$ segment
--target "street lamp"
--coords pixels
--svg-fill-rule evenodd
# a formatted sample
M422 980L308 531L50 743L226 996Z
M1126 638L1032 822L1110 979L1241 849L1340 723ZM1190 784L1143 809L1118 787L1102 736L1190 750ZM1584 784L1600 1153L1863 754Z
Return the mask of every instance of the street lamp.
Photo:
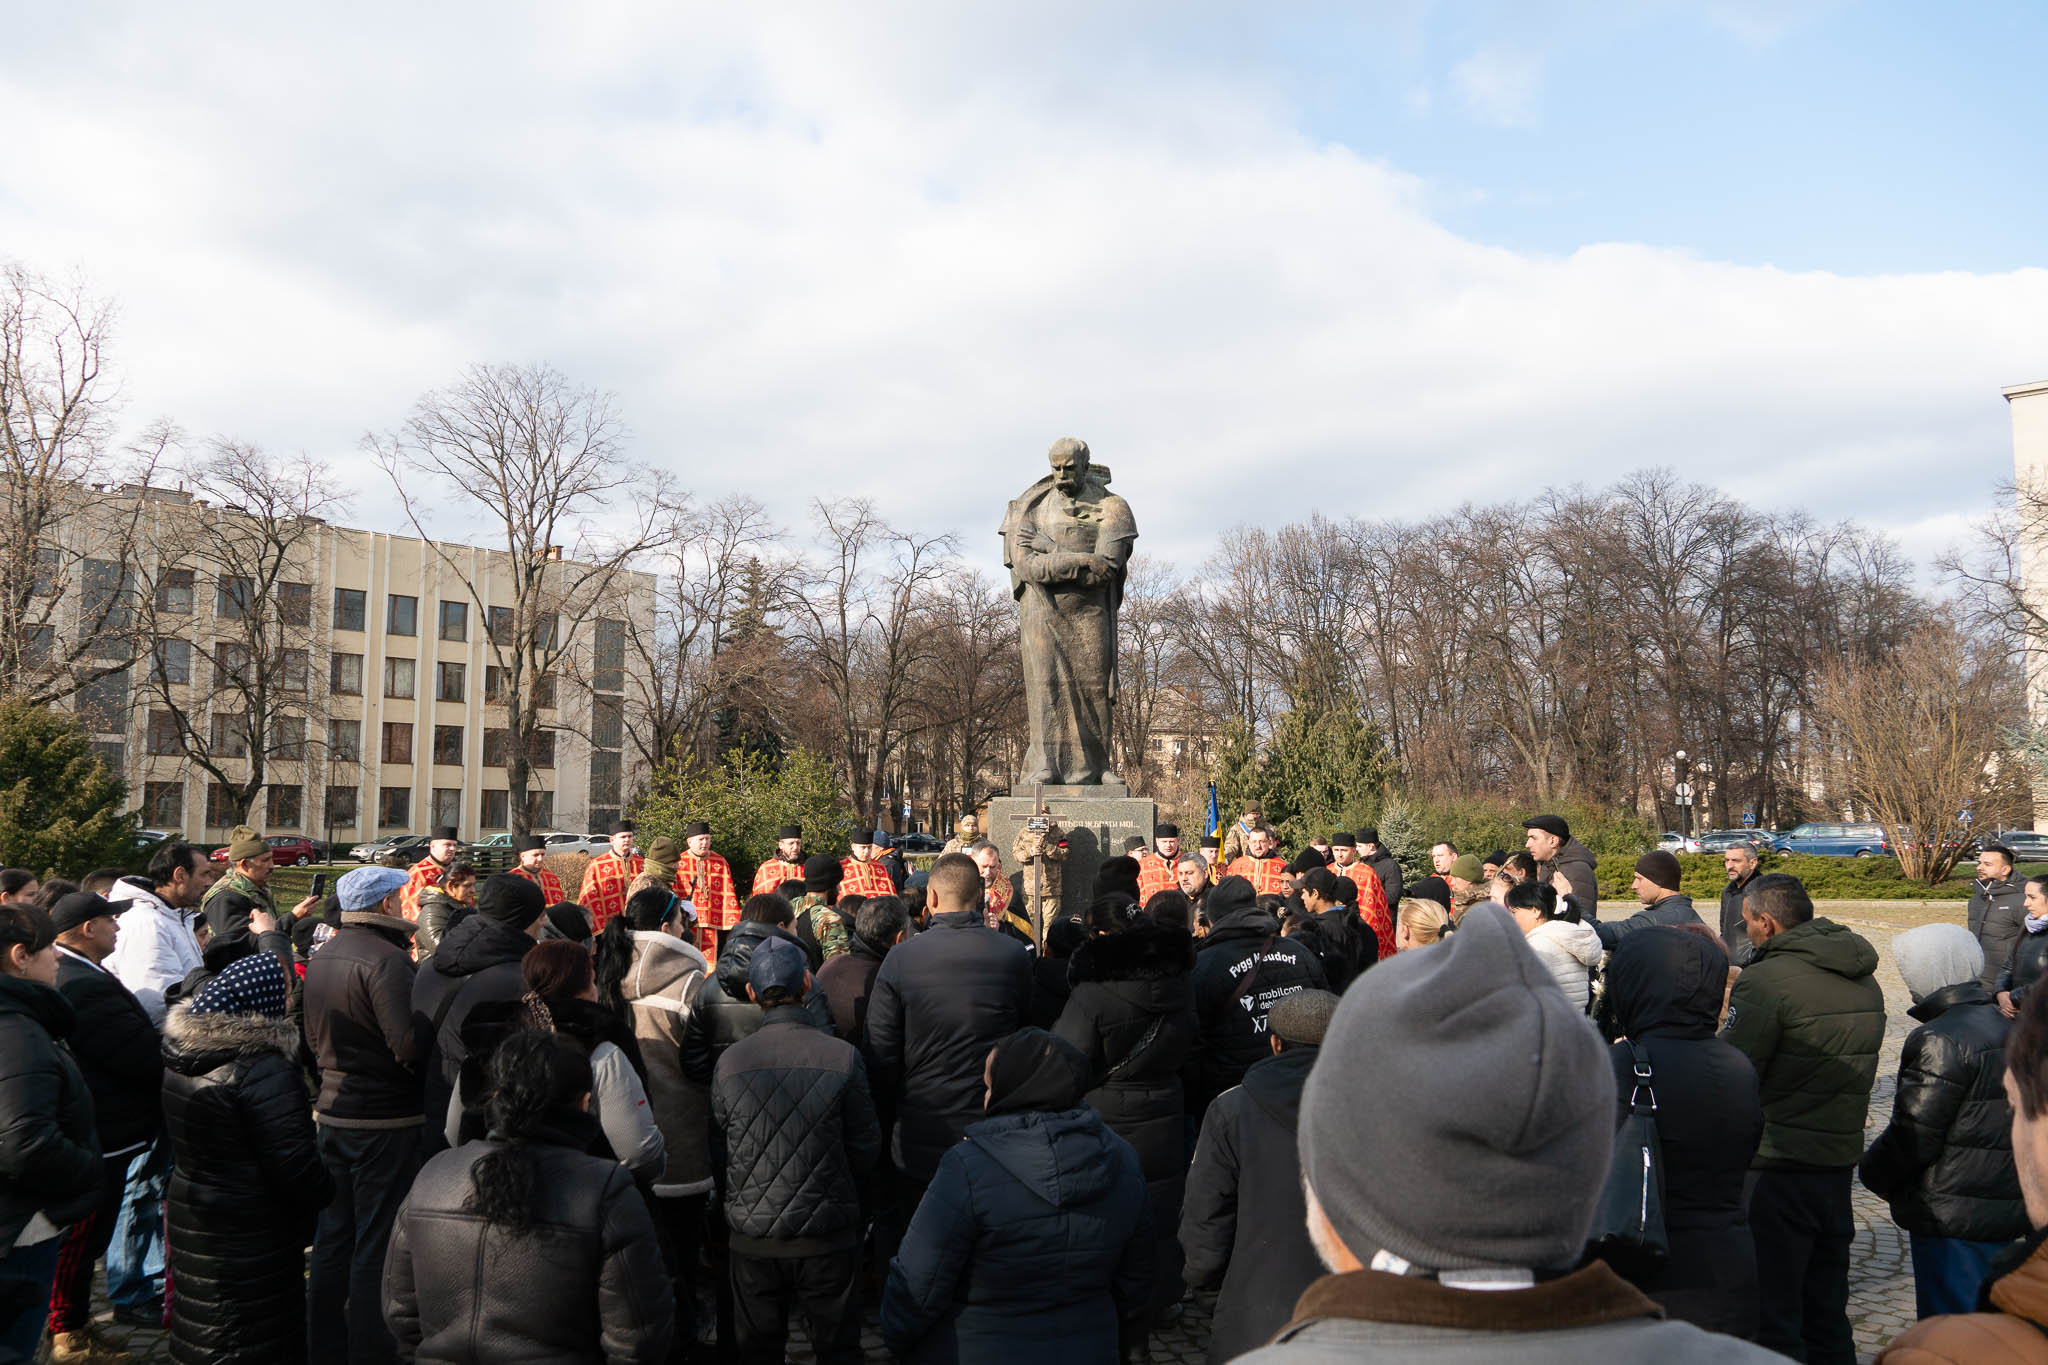
M1675 783L1674 792L1681 815L1681 834L1689 839L1691 830L1691 812L1693 789L1688 781L1689 765L1687 751L1680 749L1674 754Z

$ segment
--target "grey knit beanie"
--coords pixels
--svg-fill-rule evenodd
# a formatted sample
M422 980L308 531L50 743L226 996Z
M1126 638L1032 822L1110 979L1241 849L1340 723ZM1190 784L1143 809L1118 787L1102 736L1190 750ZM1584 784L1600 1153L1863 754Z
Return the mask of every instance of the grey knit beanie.
M1617 1090L1606 1047L1586 1017L1570 1006L1505 910L1485 902L1474 906L1434 953L1398 953L1362 976L1342 998L1305 1088L1297 1137L1302 1170L1337 1235L1366 1264L1382 1249L1430 1271L1512 1266L1548 1270L1577 1261L1610 1161Z
M1890 940L1893 959L1914 1003L1950 986L1977 979L1984 969L1984 953L1977 939L1965 926L1951 923L1931 923L1903 932Z

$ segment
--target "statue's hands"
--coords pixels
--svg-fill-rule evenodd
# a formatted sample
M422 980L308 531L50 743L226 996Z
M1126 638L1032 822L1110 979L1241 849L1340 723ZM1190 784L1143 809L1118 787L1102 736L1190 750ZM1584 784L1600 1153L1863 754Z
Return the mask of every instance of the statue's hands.
M1112 561L1102 555L1090 555L1081 572L1081 578L1088 586L1104 586L1114 581L1116 569Z
M1020 533L1020 543L1025 550L1034 553L1052 553L1056 547L1050 536L1034 524L1024 526Z

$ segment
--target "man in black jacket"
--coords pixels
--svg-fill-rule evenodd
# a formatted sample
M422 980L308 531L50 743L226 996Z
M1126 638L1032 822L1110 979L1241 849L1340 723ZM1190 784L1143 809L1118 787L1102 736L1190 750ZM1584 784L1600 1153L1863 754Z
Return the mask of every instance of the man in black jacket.
M1915 1004L1909 1013L1922 1023L1905 1039L1891 1121L1860 1160L1859 1175L1865 1187L1889 1201L1894 1221L1909 1234L1919 1317L1974 1311L1992 1259L2005 1244L2031 1231L2011 1147L2012 1114L2004 1089L2004 1050L2010 1025L1980 982L1982 949L1966 928L1952 924L1928 924L1892 938L1893 959Z
M2004 845L1987 843L1979 853L1976 866L1978 874L1967 910L1966 924L1983 948L1985 962L1980 981L1988 988L1993 987L2022 936L2025 911L2024 900L2025 880L2014 874L2014 853Z
M748 970L750 995L766 1013L758 1029L726 1050L718 1062L711 1094L713 1163L728 1226L736 1344L740 1360L783 1360L790 1303L802 1305L820 1365L859 1362L859 1313L852 1297L859 1263L863 1181L881 1153L881 1136L860 1055L851 1045L811 1025L801 1007L812 986L802 947L769 937L752 949Z
M1187 1183L1178 1237L1186 1257L1182 1276L1193 1289L1221 1289L1213 1316L1208 1361L1218 1365L1263 1344L1284 1324L1301 1292L1324 1272L1308 1235L1295 1133L1302 1092L1339 998L1327 991L1304 990L1278 1001L1269 1014L1271 1056L1249 1067L1242 1083L1219 1096L1206 1114Z
M1632 888L1643 909L1625 919L1593 923L1602 947L1612 950L1628 934L1653 926L1677 926L1690 922L1702 922L1690 897L1679 891L1682 880L1682 871L1674 855L1664 850L1653 850L1638 858Z
M748 993L748 970L752 955L761 944L771 939L805 947L790 929L794 913L791 902L777 892L751 895L742 910L742 918L722 944L712 977L701 987L689 1015L680 1044L682 1074L700 1084L710 1085L718 1062L727 1049L759 1028L764 1012ZM804 1002L806 1019L815 1026L831 1029L830 1004L816 991Z
M1749 888L1759 875L1760 865L1756 848L1746 842L1729 847L1724 854L1724 868L1729 879L1720 896L1720 934L1732 965L1739 969L1755 959L1755 949L1748 939L1741 910Z
M985 1093L983 1070L990 1047L1028 1021L1030 998L1029 954L1021 943L987 927L981 912L982 876L973 859L963 854L942 855L931 870L927 889L935 909L930 927L891 951L877 973L867 1010L868 1057L877 1090L898 1100L893 1156L917 1191L929 1182L944 1151L963 1136L968 1125L982 1118Z
M485 1002L517 1000L524 992L521 963L545 919L546 908L540 886L518 875L500 874L482 880L476 894L476 911L452 928L432 955L417 971L412 990L413 1025L422 1050L423 1114L432 1118L422 1126L422 1158L445 1147L444 1129L447 1112L466 1054L460 1032L470 1013Z
M1274 1004L1288 995L1307 989L1325 989L1328 981L1318 955L1298 941L1281 937L1279 920L1259 907L1250 882L1241 877L1225 876L1211 891L1207 901L1212 931L1198 942L1193 984L1200 1038L1189 1068L1187 1094L1190 1113L1200 1116L1218 1094L1240 1083L1248 1067L1269 1053L1267 1014Z
M367 1364L394 1360L396 1348L381 1311L382 1275L392 1224L420 1166L423 1113L420 1063L425 1041L411 1011L415 972L409 953L414 926L400 914L407 873L392 867L365 866L346 873L336 886L341 928L308 960L303 991L304 1029L319 1072L320 1088L315 1107L319 1153L337 1188L335 1200L321 1213L313 1247L308 1285L309 1362Z
M1397 858L1379 842L1379 831L1373 827L1365 827L1358 830L1355 837L1360 856L1372 869L1382 883L1390 910L1397 908L1404 893L1403 872Z
M118 1217L127 1165L156 1139L161 1127L160 1102L163 1070L160 1039L143 1005L104 965L118 937L117 908L98 895L80 890L58 900L51 912L59 958L56 986L74 1010L75 1020L68 1043L92 1097L96 1132L105 1163L105 1187L98 1205L64 1234L48 1309L53 1362L105 1359L112 1349L91 1321L91 1280L95 1261L107 1251Z

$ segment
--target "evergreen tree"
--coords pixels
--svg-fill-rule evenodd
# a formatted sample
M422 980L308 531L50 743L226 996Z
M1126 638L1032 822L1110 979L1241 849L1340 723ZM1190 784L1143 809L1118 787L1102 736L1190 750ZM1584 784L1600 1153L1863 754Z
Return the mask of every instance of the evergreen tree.
M22 700L0 703L0 862L49 874L79 877L99 866L127 865L136 850L134 818L123 813L128 793L122 778L91 750L89 738L74 717Z
M1332 710L1302 705L1282 716L1259 766L1265 814L1288 848L1302 848L1312 837L1355 825L1365 813L1381 804L1393 764L1378 730L1360 718L1357 708L1348 701Z
M672 761L654 774L645 793L635 804L634 813L643 839L664 835L680 840L685 824L699 819L711 824L714 849L729 859L740 887L749 885L754 869L774 853L777 827L788 823L802 826L807 853L845 850L854 824L840 805L837 782L826 760L800 747L777 759L736 747L709 766L689 759Z

